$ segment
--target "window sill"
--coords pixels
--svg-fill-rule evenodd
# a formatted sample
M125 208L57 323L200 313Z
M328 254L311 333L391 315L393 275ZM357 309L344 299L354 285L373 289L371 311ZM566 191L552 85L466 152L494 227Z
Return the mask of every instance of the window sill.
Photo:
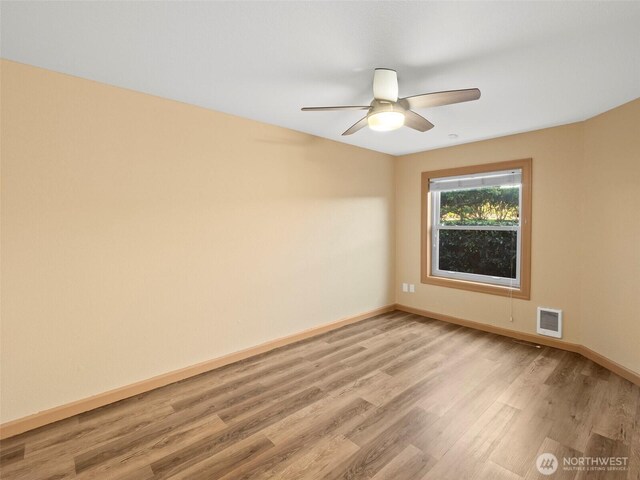
M421 283L472 291L480 293L484 293L527 300L531 299L529 289L522 286L519 288L513 288L476 282L426 275L421 278Z

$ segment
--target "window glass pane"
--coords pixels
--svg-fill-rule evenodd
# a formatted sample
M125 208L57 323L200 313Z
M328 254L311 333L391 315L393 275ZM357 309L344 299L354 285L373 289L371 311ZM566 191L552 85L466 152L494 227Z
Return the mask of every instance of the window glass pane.
M439 230L439 269L458 272L495 276L516 279L517 231L459 230Z
M488 187L475 189L448 191L440 192L440 222L444 225L518 225L519 219L519 196L520 186L516 187Z

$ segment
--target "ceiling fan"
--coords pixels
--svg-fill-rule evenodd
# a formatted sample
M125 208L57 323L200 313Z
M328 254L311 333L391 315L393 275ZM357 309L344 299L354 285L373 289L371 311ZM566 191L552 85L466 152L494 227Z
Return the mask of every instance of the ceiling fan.
M424 133L435 126L426 119L412 110L419 108L427 108L475 100L479 99L481 94L478 88L429 93L402 98L398 98L398 87L397 74L395 70L384 68L376 68L374 72L373 87L374 98L368 106L359 105L319 107L303 107L302 111L362 110L368 110L367 115L349 128L342 135L350 135L367 126L376 131L391 131L406 126Z

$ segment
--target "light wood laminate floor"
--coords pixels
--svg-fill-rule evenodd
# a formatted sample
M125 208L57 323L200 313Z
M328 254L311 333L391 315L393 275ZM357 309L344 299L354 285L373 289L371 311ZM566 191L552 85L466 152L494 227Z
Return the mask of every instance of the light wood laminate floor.
M510 480L540 478L575 479L640 479L640 388L576 354L516 342L511 339L400 312L393 312L368 320L32 431L2 442L1 479L221 479L357 479L430 480L465 479ZM553 476L541 476L534 463L541 452L554 453L558 459L587 456L628 457L627 470L590 472L558 470Z

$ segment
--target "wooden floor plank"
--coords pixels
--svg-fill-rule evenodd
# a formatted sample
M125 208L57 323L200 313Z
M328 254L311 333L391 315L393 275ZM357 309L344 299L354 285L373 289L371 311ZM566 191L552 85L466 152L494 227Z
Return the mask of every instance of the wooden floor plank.
M126 449L110 459L93 465L80 471L76 468L78 474L76 478L84 480L95 480L105 478L117 478L132 475L143 468L188 444L192 443L205 438L209 438L226 427L218 417L202 416L193 421L178 424L161 436L155 434L146 436L146 442L129 443Z
M590 457L596 457L604 459L619 457L629 458L629 446L620 441L613 440L593 432L585 451L585 456ZM576 480L623 480L627 478L628 474L628 470L617 469L617 465L613 470L601 465L587 470L587 469L579 471Z
M478 472L472 477L475 480L522 480L522 477L490 461L487 461L480 467Z
M574 480L579 472L572 469L569 464L565 469L565 458L581 458L584 454L547 437L543 442L538 450L537 455L548 453L553 454L556 458L558 462L557 469L553 476L553 480ZM549 478L549 475L545 475L540 472L535 464L532 464L525 476L525 480L540 480L545 478Z
M554 422L549 434L551 438L566 446L578 451L584 451L598 419L602 413L603 398L607 389L610 388L610 384L593 377L579 374L573 382L579 387L572 398L565 398L554 403L554 408L547 410L547 418L552 418Z
M437 462L434 458L412 445L408 445L407 447L376 473L372 480L413 480L422 478L433 466Z
M267 408L257 411L254 415L239 423L222 430L218 435L187 445L183 448L151 464L155 476L159 479L165 478L206 458L223 450L233 444L258 432L263 428L283 418L320 398L324 393L316 387L312 387Z
M423 478L423 480L458 480L462 478L472 478L482 470L489 457L519 413L516 409L495 401L458 440Z
M174 411L171 407L167 406L162 408L132 412L130 417L111 416L104 422L97 419L89 422L80 423L73 430L62 432L58 435L53 435L49 438L45 438L29 443L25 458L28 462L38 458L44 458L59 455L70 455L74 456L111 441L115 438L120 438L134 434L152 425L157 424L172 415Z
M21 443L5 449L0 453L0 466L4 466L24 459L25 445Z
M75 466L78 473L107 462L128 452L134 451L144 445L161 439L175 429L187 424L201 420L205 417L201 409L194 408L165 418L158 422L153 424L146 428L121 437L116 438L109 442L101 445L74 457ZM212 424L214 429L218 430L225 426L218 416L206 417L207 423Z
M544 383L557 367L560 359L547 357L541 353L530 365L509 387L498 400L517 409L523 409L530 403L532 398L546 396L551 387Z
M339 434L353 422L358 420L359 416L374 406L359 398L354 398L339 408L333 408L326 413L321 420L306 428L295 431L290 430L288 439L261 455L257 456L230 472L223 478L227 480L246 480L278 477L283 470L296 459L312 449L313 445L319 442L322 438L329 437Z
M436 459L441 459L446 453L482 415L486 411L494 404L496 400L508 386L499 382L486 384L479 384L465 395L456 400L451 409L444 415L427 427L423 433L414 441L414 445L421 449Z
M634 421L632 430L633 434L629 446L629 465L628 480L640 480L640 402L638 402L638 406L634 417Z
M334 465L343 461L359 450L359 447L342 435L330 437L321 440L309 451L299 457L278 474L278 479L283 480L315 479L321 478L325 475L332 469Z
M547 436L553 425L553 421L529 413L525 411L521 413L505 434L502 440L496 447L489 459L491 461L520 476L524 476L527 472L537 456L536 454L541 444Z
M273 448L274 444L263 435L257 434L235 444L228 448L218 453L205 458L201 461L171 476L171 480L207 480L215 478L220 478L233 469L249 461L253 458Z
M412 442L416 435L420 434L428 424L432 422L431 415L416 406L387 428L371 438L353 455L324 476L324 480L351 479L363 479L373 477L407 447Z
M604 392L604 398L600 405L598 405L599 410L596 418L594 418L594 432L614 440L619 440L625 443L629 444L637 426L636 412L640 406L640 396L637 388L628 381L616 376L610 377L607 383L608 387Z

